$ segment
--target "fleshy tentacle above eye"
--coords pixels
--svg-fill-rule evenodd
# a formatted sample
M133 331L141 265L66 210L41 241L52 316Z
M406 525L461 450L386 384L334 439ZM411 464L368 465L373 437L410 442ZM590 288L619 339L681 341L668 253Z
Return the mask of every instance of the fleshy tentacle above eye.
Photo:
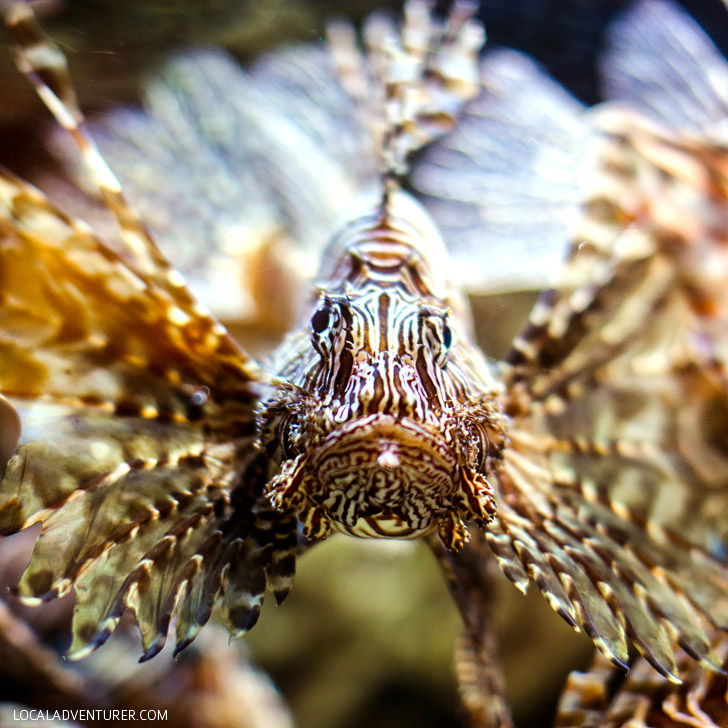
M262 495L266 466L255 445L259 370L227 332L188 292L181 277L165 260L121 192L83 129L83 118L76 107L60 51L40 33L27 7L12 10L7 21L15 31L19 63L58 118L74 135L121 226L123 243L118 253L83 224L59 211L38 191L5 171L0 172L0 353L0 388L22 416L23 431L17 452L6 465L0 500L0 530L9 534L42 520L43 530L17 592L28 601L47 600L76 588L71 655L79 658L108 639L125 608L134 612L141 631L145 659L163 647L171 617L177 616L177 650L189 643L208 619L218 596L222 597L223 616L234 636L254 625L268 580L280 600L291 586L296 530L289 517L275 515ZM12 441L13 417L3 417L4 435ZM52 76L57 96L44 81Z

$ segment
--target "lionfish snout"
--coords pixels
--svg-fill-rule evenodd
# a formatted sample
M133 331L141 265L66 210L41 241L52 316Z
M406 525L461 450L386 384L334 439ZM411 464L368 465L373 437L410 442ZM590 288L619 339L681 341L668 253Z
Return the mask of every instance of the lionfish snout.
M371 411L372 400L365 395L366 413L346 420L318 438L309 448L283 463L281 470L269 483L271 501L279 508L295 510L304 522L304 534L310 538L324 538L331 529L365 537L412 538L437 530L448 547L457 548L468 538L464 521L472 519L482 523L489 520L496 511L491 489L484 475L488 441L484 435L479 442L451 412L439 419L429 412L427 421L401 415L398 411ZM325 419L333 413L320 410L316 415Z
M362 417L379 413L387 413L401 417L407 417L436 427L439 422L435 412L441 409L441 405L432 394L428 394L417 371L415 361L410 355L396 356L387 350L372 355L362 349L357 356L358 360L349 378L345 393L339 402L337 417L338 422L350 419L355 416Z
M430 529L437 514L442 512L443 504L451 501L454 489L453 474L458 467L456 454L441 434L413 420L386 413L377 413L351 421L333 431L311 455L310 467L320 489L311 499L323 508L339 529L357 535L406 537L418 535Z

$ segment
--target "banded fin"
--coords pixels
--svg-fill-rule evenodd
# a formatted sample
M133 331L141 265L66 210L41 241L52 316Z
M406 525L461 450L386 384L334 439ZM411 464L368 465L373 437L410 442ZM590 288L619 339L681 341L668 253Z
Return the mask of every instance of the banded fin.
M261 601L266 584L265 569L278 543L287 539L258 524L258 514L270 509L262 494L264 467L255 444L259 370L223 327L188 291L182 278L164 258L97 153L75 103L61 52L41 35L27 6L11 10L8 21L15 34L19 62L60 122L75 136L92 177L96 179L121 227L121 244L114 249L83 223L55 208L42 193L0 169L0 389L20 413L23 426L20 444L6 468L0 496L0 529L7 535L42 520L43 527L29 565L18 586L20 596L32 603L77 589L72 654L81 657L108 639L125 608L135 612L147 659L161 650L171 618L177 616L178 650L190 642L209 617L219 594L229 602ZM251 625L239 612L229 612L229 624L235 634ZM278 569L277 583L293 575L290 561Z
M572 672L559 702L555 724L556 728L575 728L588 725L594 728L632 724L637 717L641 725L698 726L709 728L725 725L728 714L725 673L717 675L699 666L684 652L680 651L677 657L679 674L682 684L666 686L664 682L643 659L634 659L628 676L619 675L599 654L587 672ZM713 646L724 668L728 657L728 645L725 634L716 632L712 637Z
M200 323L189 311L189 333L177 316L167 317L163 294L132 275L115 255L79 223L64 217L35 191L6 174L2 179L5 203L1 216L0 273L4 282L0 314L7 325L0 344L3 354L0 384L24 422L20 448L9 462L0 494L0 527L6 534L43 520L43 530L18 590L29 601L45 600L77 588L72 654L79 657L106 641L126 607L133 609L141 627L147 657L161 648L170 618L176 613L181 644L209 618L217 593L224 588L228 602L238 590L241 577L225 579L226 559L236 559L236 573L258 574L257 584L265 589L265 563L238 556L243 544L249 552L275 549L269 529L256 528L251 507L261 492L260 466L243 458L255 428L254 368L249 370L237 347L230 348L226 336L194 335ZM236 471L246 475L241 481L231 477Z
M429 4L423 0L409 0L404 7L404 20L399 32L391 19L382 14L371 15L363 30L366 55L358 51L353 32L344 25L333 25L330 34L333 58L338 64L342 81L368 119L383 178L395 183L408 172L412 153L452 130L463 104L477 95L480 86L477 63L478 53L485 39L482 27L474 18L476 4L462 0L454 1L444 23L435 19Z
M571 624L583 628L603 654L614 664L623 668L628 664L627 642L631 642L661 674L673 681L678 677L672 655L674 639L706 668L716 670L720 664L709 643L706 630L711 622L725 624L726 568L717 564L705 565L694 559L675 542L655 543L654 527L625 519L617 503L612 511L596 502L578 495L578 488L554 485L545 473L543 482L524 482L512 457L503 470L504 500L518 508L503 506L494 524L488 526L489 535L507 535L514 553L537 584L552 607ZM714 589L708 582L722 584L723 594L713 593L710 600L693 596ZM496 559L502 562L502 545ZM545 503L534 505L545 495ZM534 487L540 494L528 492Z
M669 134L615 110L599 109L576 119L594 139L587 166L591 178L582 188L583 207L570 236L567 261L553 288L541 296L522 335L516 338L503 370L507 392L503 407L511 416L510 442L496 487L499 512L487 533L500 566L523 589L526 575L536 582L553 608L585 630L608 660L624 668L630 642L671 682L680 680L673 652L676 643L707 669L718 670L721 662L708 640L712 625L725 626L728 591L728 565L725 560L728 453L724 447L728 414L728 344L727 253L722 233L715 230L714 221L726 215L721 150L706 143ZM528 141L515 126L513 146Z
M719 298L708 308L692 307L693 283L700 280L683 256L694 244L712 248L710 239L687 240L659 232L648 219L620 225L631 217L601 197L588 211L601 217L586 217L583 236L578 236L560 283L540 299L522 336L516 339L505 371L509 402L505 410L514 412L510 451L506 451L499 502L504 503L494 528L503 552L501 531L507 533L523 564L543 572L557 557L559 578L578 607L578 620L606 656L618 665L626 662L625 637L631 641L654 667L673 682L679 679L671 653L674 640L711 670L720 667L706 637L709 624L725 625L728 577L722 546L727 536L725 480L728 468L724 444L728 407L724 362L712 356L725 348L726 306ZM515 548L525 535L536 544L526 551ZM622 198L640 205L637 194ZM610 620L618 632L604 632ZM723 253L718 245L713 251L718 261Z
M728 116L728 63L708 36L680 5L670 0L640 0L611 23L606 35L607 45L600 62L604 95L607 99L627 103L629 107L675 131L726 138L726 127ZM728 14L723 22L728 23Z
M722 424L728 420L728 396L711 374L661 352L666 340L677 349L686 331L682 296L672 289L673 275L656 256L638 265L625 264L616 277L589 288L600 305L588 306L570 323L556 307L550 319L539 306L531 316L542 326L558 326L559 336L534 344L535 358L529 359L519 345L509 386L517 401L530 403L516 416L503 471L503 506L494 533L508 533L518 556L539 573L554 566L572 601L579 605L578 620L607 657L618 665L626 663L626 636L665 677L677 679L671 646L674 639L705 666L719 667L706 639L708 624L725 625L728 590L728 570L715 543L724 539L728 526L715 506L726 499L720 488L728 465L719 443ZM693 443L703 438L701 447L717 468L710 475L701 473ZM574 283L580 270L596 270L577 258L590 255L583 246L563 280ZM541 306L578 300L565 285L546 297ZM515 548L525 535L535 543L527 552ZM609 346L596 335L603 327L610 327ZM603 632L610 621L618 627L618 633ZM626 285L634 285L633 299L625 295ZM563 609L563 602L550 596L553 607ZM623 306L631 306L631 316L620 315ZM499 550L503 553L505 539L499 535ZM505 573L514 572L508 560ZM639 304L646 313L634 313Z

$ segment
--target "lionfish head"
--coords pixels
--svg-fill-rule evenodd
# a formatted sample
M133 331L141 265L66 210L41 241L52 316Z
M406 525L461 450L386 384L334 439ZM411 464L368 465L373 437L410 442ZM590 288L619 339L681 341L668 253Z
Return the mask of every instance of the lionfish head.
M359 226L349 226L343 243L334 244L333 258L341 261L328 278L332 282L313 305L304 331L290 341L289 366L279 369L289 382L266 406L262 418L263 438L273 459L281 462L280 472L268 483L275 506L295 510L303 521L307 537L324 537L332 527L355 535L379 537L414 537L438 529L447 546L458 548L468 536L464 521L487 522L495 509L487 474L499 457L502 438L494 405L494 392L482 383L489 378L477 353L467 342L468 330L459 331L459 313L430 291L431 272L420 241L422 226L412 225L412 211L408 206L405 230L392 215L364 217Z
M455 2L444 20L436 20L426 2L408 2L401 31L385 20L366 30L368 54L362 54L339 32L332 38L341 80L368 125L378 163L377 202L362 214L353 214L323 256L320 292L303 329L284 346L277 372L287 383L263 409L261 433L272 461L281 463L281 470L269 481L270 495L276 507L296 510L309 537L322 537L333 528L362 536L410 537L438 529L446 545L457 548L468 535L463 520L488 521L494 513L492 490L485 477L491 462L499 457L501 437L495 412L494 387L479 353L467 344L467 317L443 270L449 266L443 241L426 211L400 187L413 153L453 129L460 108L480 91L478 54L485 37L471 3Z

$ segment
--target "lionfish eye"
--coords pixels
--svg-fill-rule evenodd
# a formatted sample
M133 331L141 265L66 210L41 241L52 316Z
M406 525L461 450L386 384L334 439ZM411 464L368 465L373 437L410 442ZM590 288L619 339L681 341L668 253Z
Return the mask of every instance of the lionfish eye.
M425 339L428 343L430 351L435 361L439 366L445 368L454 339L454 334L447 322L447 315L440 312L422 308L420 314L424 327L423 331Z
M441 318L439 322L439 351L435 351L435 361L439 366L444 368L446 365L448 360L451 347L453 343L453 331L447 323L446 318Z
M310 321L309 328L313 345L318 350L323 354L327 352L333 344L333 338L339 331L343 319L340 305L336 302L326 297L313 314Z
M443 345L444 349L449 350L452 344L452 331L449 326L445 323L443 326L443 330L442 335Z
M325 332L331 326L332 320L331 310L327 307L318 309L313 315L311 319L311 329L314 333L321 334Z

